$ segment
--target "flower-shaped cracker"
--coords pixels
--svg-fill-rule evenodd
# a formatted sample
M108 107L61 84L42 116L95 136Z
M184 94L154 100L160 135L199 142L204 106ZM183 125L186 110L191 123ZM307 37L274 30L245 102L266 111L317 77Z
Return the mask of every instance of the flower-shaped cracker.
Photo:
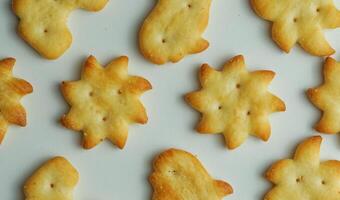
M263 18L272 22L273 22L272 31L272 38L284 52L289 52L295 43L299 43L301 47L311 54L318 56L325 56L333 54L334 50L327 41L323 33L323 29L333 29L340 26L340 11L337 10L332 0L251 0L252 5L257 14Z
M200 91L193 92L186 95L186 99L189 104L197 110L202 113L202 118L197 127L197 131L201 133L222 133L225 137L228 148L233 149L241 145L250 134L258 137L265 141L269 138L271 130L268 119L268 115L273 112L285 111L285 104L277 97L267 91L267 87L274 77L275 73L271 71L259 71L249 72L246 70L243 56L236 56L225 64L222 71L216 71L207 64L202 65L199 76L202 87Z
M340 199L340 162L335 160L329 160L320 163L319 153L320 155L320 146L322 139L320 136L315 136L306 140L298 146L293 159L285 159L277 162L267 171L266 176L268 180L275 184L274 188L266 194L264 200L301 200L305 199L316 200L336 200Z
M315 129L320 132L322 132L330 134L334 134L340 132L340 64L330 57L326 59L323 70L324 80L324 84L316 88L307 90L307 94L312 103L317 107L323 111L322 119L315 125Z
M32 86L24 80L17 78L13 77L12 72L13 67L15 63L15 58L8 58L0 61L0 144L2 141L6 133L9 124L15 124L21 126L26 126L26 112L24 108L20 103L20 99L25 95L31 93L33 90Z
M66 127L78 131L82 131L84 136L83 147L87 149L94 147L100 142L107 138L120 148L123 148L126 142L128 133L128 125L131 123L140 123L145 124L148 119L144 108L139 100L139 96L144 92L152 88L151 84L146 79L135 76L131 76L127 74L128 58L124 56L118 58L114 60L104 68L100 65L94 57L90 56L87 60L82 71L81 80L70 82L63 82L61 86L62 92L66 100L71 107L70 111L62 117L62 124Z

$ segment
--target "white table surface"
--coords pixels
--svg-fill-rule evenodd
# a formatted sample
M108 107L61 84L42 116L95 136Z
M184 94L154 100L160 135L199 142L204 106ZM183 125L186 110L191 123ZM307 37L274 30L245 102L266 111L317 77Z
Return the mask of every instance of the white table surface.
M210 43L210 48L202 53L187 57L177 64L168 64L158 67L144 59L138 51L137 40L137 33L142 22L154 4L155 0L138 0L110 1L104 10L94 13L78 10L71 14L68 23L74 37L72 46L59 60L51 61L42 58L16 34L17 19L10 10L10 0L0 0L0 58L13 57L17 59L13 74L30 82L34 88L34 93L25 97L22 101L28 113L28 124L26 128L10 127L3 143L0 147L0 200L23 200L22 187L25 180L46 160L57 155L65 156L80 172L80 180L75 193L75 200L144 200L151 199L152 189L147 179L151 171L151 163L155 155L170 147L180 148L196 154L213 177L225 180L233 186L235 193L225 198L229 200L260 200L272 185L263 178L264 171L276 160L291 157L296 145L304 139L317 133L311 128L321 114L306 98L305 90L322 82L321 72L323 60L305 53L298 45L288 54L283 53L270 38L269 24L254 14L248 0L214 0L211 9L210 22L204 36ZM200 135L195 132L194 127L200 115L184 102L183 94L199 88L197 73L201 64L206 62L220 69L223 63L237 54L244 54L249 70L266 69L275 71L277 75L270 86L270 90L285 101L287 108L285 113L271 114L272 136L267 144L251 136L239 149L231 151L225 148L222 135ZM153 84L153 90L142 95L142 100L147 110L149 121L146 125L130 125L128 142L124 150L119 150L107 140L88 152L80 147L81 135L62 127L58 122L61 115L67 111L68 107L59 90L59 83L64 80L78 80L82 63L89 54L94 54L103 65L119 55L126 55L130 58L129 73L145 77ZM324 136L321 152L322 159L340 159L340 139L338 135ZM330 43L340 52L340 29L325 32ZM335 54L334 58L340 59L339 54Z

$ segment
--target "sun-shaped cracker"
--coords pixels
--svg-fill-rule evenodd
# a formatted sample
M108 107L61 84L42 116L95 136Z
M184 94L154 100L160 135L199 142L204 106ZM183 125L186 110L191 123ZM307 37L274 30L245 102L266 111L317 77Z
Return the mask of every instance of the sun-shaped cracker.
M14 66L16 60L13 58L8 58L0 61L0 143L2 142L6 133L9 124L15 124L21 126L26 126L26 112L24 108L20 103L21 98L25 95L31 93L33 90L32 86L24 80L17 78L13 77L12 70Z
M149 180L153 187L154 191L152 200L221 200L223 197L233 193L232 187L226 182L219 180L214 180L208 173L197 158L191 154L185 151L176 149L169 149L160 154L154 161L153 166L153 173L150 175Z
M267 193L264 199L267 200L301 200L305 199L316 200L336 200L340 199L340 162L335 160L329 160L320 163L320 159L319 157L322 138L318 135L313 137L309 138L299 145L296 151L293 159L285 159L277 162L266 172L266 178L275 185L270 192Z
M272 38L284 52L289 52L292 47L298 42L301 46L301 47L311 54L318 56L325 56L333 54L334 50L327 41L323 33L323 29L333 29L340 26L340 11L337 10L332 0L251 0L252 5L257 14L263 18L272 22L273 22L272 29Z
M267 91L267 87L274 77L275 73L271 71L260 71L248 72L246 69L243 56L236 56L225 64L222 71L216 71L207 64L202 65L200 70L199 77L202 88L201 90L187 94L185 98L188 103L202 114L201 120L197 126L197 131L201 133L223 133L228 148L233 149L241 145L250 134L258 137L265 141L269 138L271 130L268 115L273 112L285 111L285 103L277 97Z
M89 11L98 11L104 8L108 1L109 0L12 0L13 11L18 17L20 21L18 25L18 32L20 36L40 54L47 59L56 59L62 55L70 46L72 42L72 35L67 25L67 20L71 12L80 8ZM95 28L95 24L91 25Z
M320 132L331 134L340 133L340 63L333 59L329 57L327 58L323 69L324 83L320 86L313 89L308 89L307 94L312 103L321 110L324 111L321 120L315 125L315 129Z
M132 123L138 123L145 124L148 120L146 112L142 104L139 100L140 95L144 92L152 88L151 84L146 79L136 76L127 75L128 59L125 55L112 61L104 68L100 65L94 57L90 56L86 61L81 76L81 81L63 82L61 86L62 92L66 100L71 107L69 113L63 116L61 122L66 127L78 131L82 131L84 136L83 143L83 147L87 149L94 147L100 142L107 138L120 148L123 148L126 142L128 134L128 125Z
M79 179L79 175L77 171L65 158L61 157L55 157L42 165L25 183L24 188L25 200L73 200L73 191Z

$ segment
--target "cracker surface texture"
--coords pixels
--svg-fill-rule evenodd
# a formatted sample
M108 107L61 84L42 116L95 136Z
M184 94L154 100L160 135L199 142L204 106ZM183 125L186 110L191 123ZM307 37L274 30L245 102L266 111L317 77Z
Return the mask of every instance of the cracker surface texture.
M152 200L220 200L224 197L232 193L233 191L232 187L226 182L219 180L214 180L208 173L197 158L191 154L182 150L174 149L170 149L160 154L154 161L153 166L153 171L149 178L149 180L153 187L154 191Z
M243 56L236 56L227 62L223 67L222 71L218 71L214 69L207 64L203 64L199 72L199 79L202 88L198 91L192 92L185 96L186 101L195 109L202 113L201 119L196 128L198 132L212 134L223 133L228 149L234 149L241 145L250 134L260 138L265 141L269 139L271 131L268 115L273 112L285 111L285 106L284 102L266 90L268 86L275 75L275 72L265 70L250 72L246 70L245 64Z
M307 94L312 103L323 112L322 116L318 123L315 125L315 129L320 132L331 134L340 133L340 63L333 59L334 58L327 58L323 68L324 83L322 85L307 91Z
M79 8L91 11L98 11L105 7L108 0L13 0L12 7L14 12L19 18L18 32L20 36L40 54L47 59L56 59L62 55L70 46L72 42L72 36L67 26L67 18L72 11Z
M144 92L152 88L151 84L145 79L141 77L128 75L127 71L128 65L128 57L124 56L118 58L112 61L104 68L98 62L95 57L90 56L86 61L79 81L63 82L61 88L63 94L66 100L71 107L70 111L62 117L61 121L64 126L75 131L82 131L84 136L83 143L84 148L89 149L95 146L106 138L121 149L124 147L128 136L128 125L132 123L138 123L143 124L147 123L148 118L145 109L139 99L140 95Z
M320 146L323 139L319 136L315 136L307 139L298 146L293 159L285 159L277 162L266 172L266 178L274 184L274 186L266 195L264 199L267 200L300 200L304 199L319 200L338 200L340 197L340 162L335 160L331 160L320 162L319 153L320 155Z
M251 0L252 7L259 16L267 20L272 22L272 37L281 49L288 53L297 42L306 51L315 56L327 56L335 53L335 51L326 40L323 31L325 29L334 29L340 26L340 11L337 10L332 0Z
M205 30L208 24L211 0L158 0L158 3L145 20L141 28L139 35L139 42L140 50L144 57L156 64L163 64L170 61L173 62L177 62L187 55L201 52L208 48L209 43L201 36Z
M55 157L44 164L25 182L24 188L25 200L73 200L73 192L76 185L78 181L79 177L77 170L63 157Z
M24 108L20 103L21 98L25 95L31 93L33 90L31 84L24 80L17 78L13 77L12 71L16 61L14 58L7 58L0 61L0 143L2 142L5 136L9 124L15 124L23 127L26 126L26 112Z

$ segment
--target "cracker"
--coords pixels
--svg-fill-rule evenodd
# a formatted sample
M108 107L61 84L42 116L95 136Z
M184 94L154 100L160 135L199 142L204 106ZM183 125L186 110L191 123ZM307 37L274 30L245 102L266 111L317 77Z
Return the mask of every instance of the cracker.
M233 149L241 145L250 134L260 138L266 142L269 138L271 131L268 115L273 112L285 111L285 106L284 102L266 90L268 86L275 75L275 72L265 70L250 72L246 70L244 59L241 55L233 58L224 65L222 71L216 71L207 64L202 65L199 73L199 77L202 88L198 91L192 92L185 96L186 101L195 109L202 113L202 117L196 128L198 132L211 134L219 133L223 133L228 148Z
M156 6L145 20L141 28L139 35L139 44L140 50L144 57L156 64L163 64L170 61L173 62L177 62L187 55L201 52L208 48L209 43L201 36L205 30L208 24L211 0L159 0Z
M139 99L140 95L144 92L152 88L151 84L146 79L136 76L131 76L127 74L128 61L128 57L122 56L110 62L104 69L98 62L95 57L90 56L86 61L79 81L63 82L61 88L63 94L66 100L71 107L70 111L62 117L61 123L66 127L78 131L82 131L84 136L83 143L83 147L87 149L91 148L95 146L106 138L116 145L120 148L124 147L127 139L128 131L128 125L132 123L138 123L145 124L148 119L145 109Z
M339 80L340 74L340 63L330 57L326 59L323 70L324 82L322 85L307 91L307 94L312 103L323 112L322 116L318 123L315 125L315 129L320 132L331 134L340 133L340 78Z
M321 0L317 1L313 0L250 0L253 8L259 16L269 21L273 22L272 29L272 37L273 39L281 49L288 53L297 42L304 50L313 55L318 56L326 56L335 53L335 50L330 46L323 33L323 29L334 29L340 26L340 11L337 10L332 0Z
M0 61L0 145L3 140L5 136L9 124L15 124L23 127L26 126L26 112L24 108L20 103L21 98L25 95L31 93L33 90L32 86L24 80L17 78L13 77L12 71L16 61L14 58L7 58Z
M73 192L76 185L78 181L79 177L77 170L63 157L55 157L44 164L25 182L24 188L25 200L73 200Z
M14 13L18 16L20 21L18 27L18 32L21 37L38 52L44 57L48 59L56 59L62 55L70 46L72 42L72 36L67 26L67 19L70 13L74 10L80 8L90 11L99 11L105 6L108 0L34 0L14 0L12 5Z
M340 197L340 162L336 160L331 160L320 162L319 153L320 155L320 146L323 139L319 136L315 136L307 139L298 146L293 159L285 159L277 162L266 172L266 178L274 184L274 186L266 195L264 199L267 200L288 200L286 199L295 200L309 199L318 200L338 200Z
M153 171L149 178L149 180L153 187L154 191L152 199L155 200L187 200L191 199L200 200L220 200L225 196L233 193L232 187L226 182L219 180L214 180L208 173L197 158L191 154L182 150L174 149L169 149L162 153L154 160L153 167Z

